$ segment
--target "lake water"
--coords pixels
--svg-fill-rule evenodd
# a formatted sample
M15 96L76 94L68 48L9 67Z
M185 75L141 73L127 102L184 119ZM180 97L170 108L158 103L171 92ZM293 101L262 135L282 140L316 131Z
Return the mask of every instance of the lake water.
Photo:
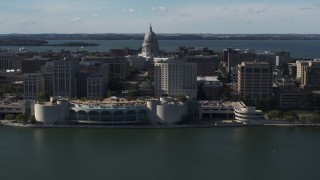
M222 179L268 180L303 179L320 179L319 169L320 149L320 130L315 128L293 128L261 127L239 128L210 128L188 129L31 129L4 127L0 126L0 179L7 180L54 180L75 179L79 180L122 179L156 180L173 179L195 180Z
M242 50L249 49L255 49L261 51L270 50L275 52L284 50L290 52L292 57L303 58L320 58L320 40L159 40L160 49L167 51L172 51L177 50L179 46L194 47L207 47L213 49L217 51L221 51L227 47L231 47L238 48ZM96 43L101 46L85 47L67 47L59 46L61 47L45 46L32 46L26 47L33 51L43 51L52 49L54 52L59 51L62 49L74 51L86 50L91 52L96 51L108 51L113 48L122 48L127 47L136 49L140 48L142 44L142 40L80 40L84 42ZM52 40L48 42L51 44L56 44L66 42L77 42L70 40L67 41L63 40ZM1 48L10 49L13 51L17 51L21 47L11 46L2 46Z

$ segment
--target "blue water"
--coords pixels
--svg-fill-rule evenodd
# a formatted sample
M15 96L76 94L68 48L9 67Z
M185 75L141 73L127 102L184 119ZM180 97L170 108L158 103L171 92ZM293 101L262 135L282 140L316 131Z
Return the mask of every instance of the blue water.
M253 49L265 51L265 50L278 51L289 51L292 57L301 58L320 58L320 40L159 40L160 49L167 51L172 51L177 50L179 46L194 47L207 47L213 49L217 51L221 51L227 47L231 47L238 48L243 50L248 49ZM101 51L106 52L113 48L122 48L127 47L137 49L141 47L142 41L140 40L84 40L84 42L96 43L101 46L85 47L68 47L36 46L32 46L26 47L33 51L43 51L52 49L54 52L59 51L62 49L74 51L86 50L92 52L97 51ZM66 42L72 42L72 40L64 41L66 40L50 40L49 43L54 44ZM18 51L19 47L13 46L3 46L0 48L5 48L10 49L13 51Z
M320 149L320 130L316 128L257 127L243 128L209 128L187 129L29 129L4 127L0 127L0 179L7 180L67 180L71 179L84 180L126 179L153 180L173 179L194 180L212 180L216 179L231 180L237 179L242 180L293 180L297 179L316 180L320 179L319 169Z

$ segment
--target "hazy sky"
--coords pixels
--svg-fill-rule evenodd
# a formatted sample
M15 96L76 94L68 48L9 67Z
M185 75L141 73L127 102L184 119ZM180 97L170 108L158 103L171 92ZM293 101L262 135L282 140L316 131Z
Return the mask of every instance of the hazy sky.
M144 33L148 31L149 23L153 24L154 31L157 33L316 33L320 33L320 0L269 0L265 1L249 0L157 0L159 1L152 0L1 0L0 7L0 34L9 33Z

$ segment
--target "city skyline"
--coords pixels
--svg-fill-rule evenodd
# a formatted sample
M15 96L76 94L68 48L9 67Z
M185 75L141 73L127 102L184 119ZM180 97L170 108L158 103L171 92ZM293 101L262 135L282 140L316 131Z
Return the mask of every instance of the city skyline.
M243 0L239 1L231 0L227 2L220 0L211 1L209 0L194 1L188 0L184 1L180 0L174 1L165 0L158 2L143 0L132 1L114 0L77 1L65 0L58 0L54 1L48 0L17 0L2 2L0 9L0 34L17 33L117 33L145 33L148 29L149 23L152 23L155 32L160 33L221 33L232 34L251 33L255 34L260 33L287 33L310 34L317 34L320 27L316 17L320 15L320 3L314 0L306 0L302 2L297 0L290 1L286 0L279 2L274 0L264 1L258 3L252 0Z

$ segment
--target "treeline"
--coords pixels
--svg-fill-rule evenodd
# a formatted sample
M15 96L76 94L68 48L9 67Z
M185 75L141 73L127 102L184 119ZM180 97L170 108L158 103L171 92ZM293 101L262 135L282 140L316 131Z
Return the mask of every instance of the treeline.
M48 42L43 40L39 40L25 39L0 39L0 46L43 46L48 44Z
M47 44L47 46L99 46L98 44L94 43L79 42L66 42L68 43L53 44Z
M77 42L70 42L55 44L49 44L48 41L42 40L24 39L12 38L14 39L0 39L0 46L99 46L99 45L95 43Z
M158 40L320 40L320 34L157 34ZM46 40L143 40L146 33L136 34L125 34L109 33L104 34L16 34L0 35L0 39L6 38L7 39L22 39L33 40L38 41L38 40L46 42Z

